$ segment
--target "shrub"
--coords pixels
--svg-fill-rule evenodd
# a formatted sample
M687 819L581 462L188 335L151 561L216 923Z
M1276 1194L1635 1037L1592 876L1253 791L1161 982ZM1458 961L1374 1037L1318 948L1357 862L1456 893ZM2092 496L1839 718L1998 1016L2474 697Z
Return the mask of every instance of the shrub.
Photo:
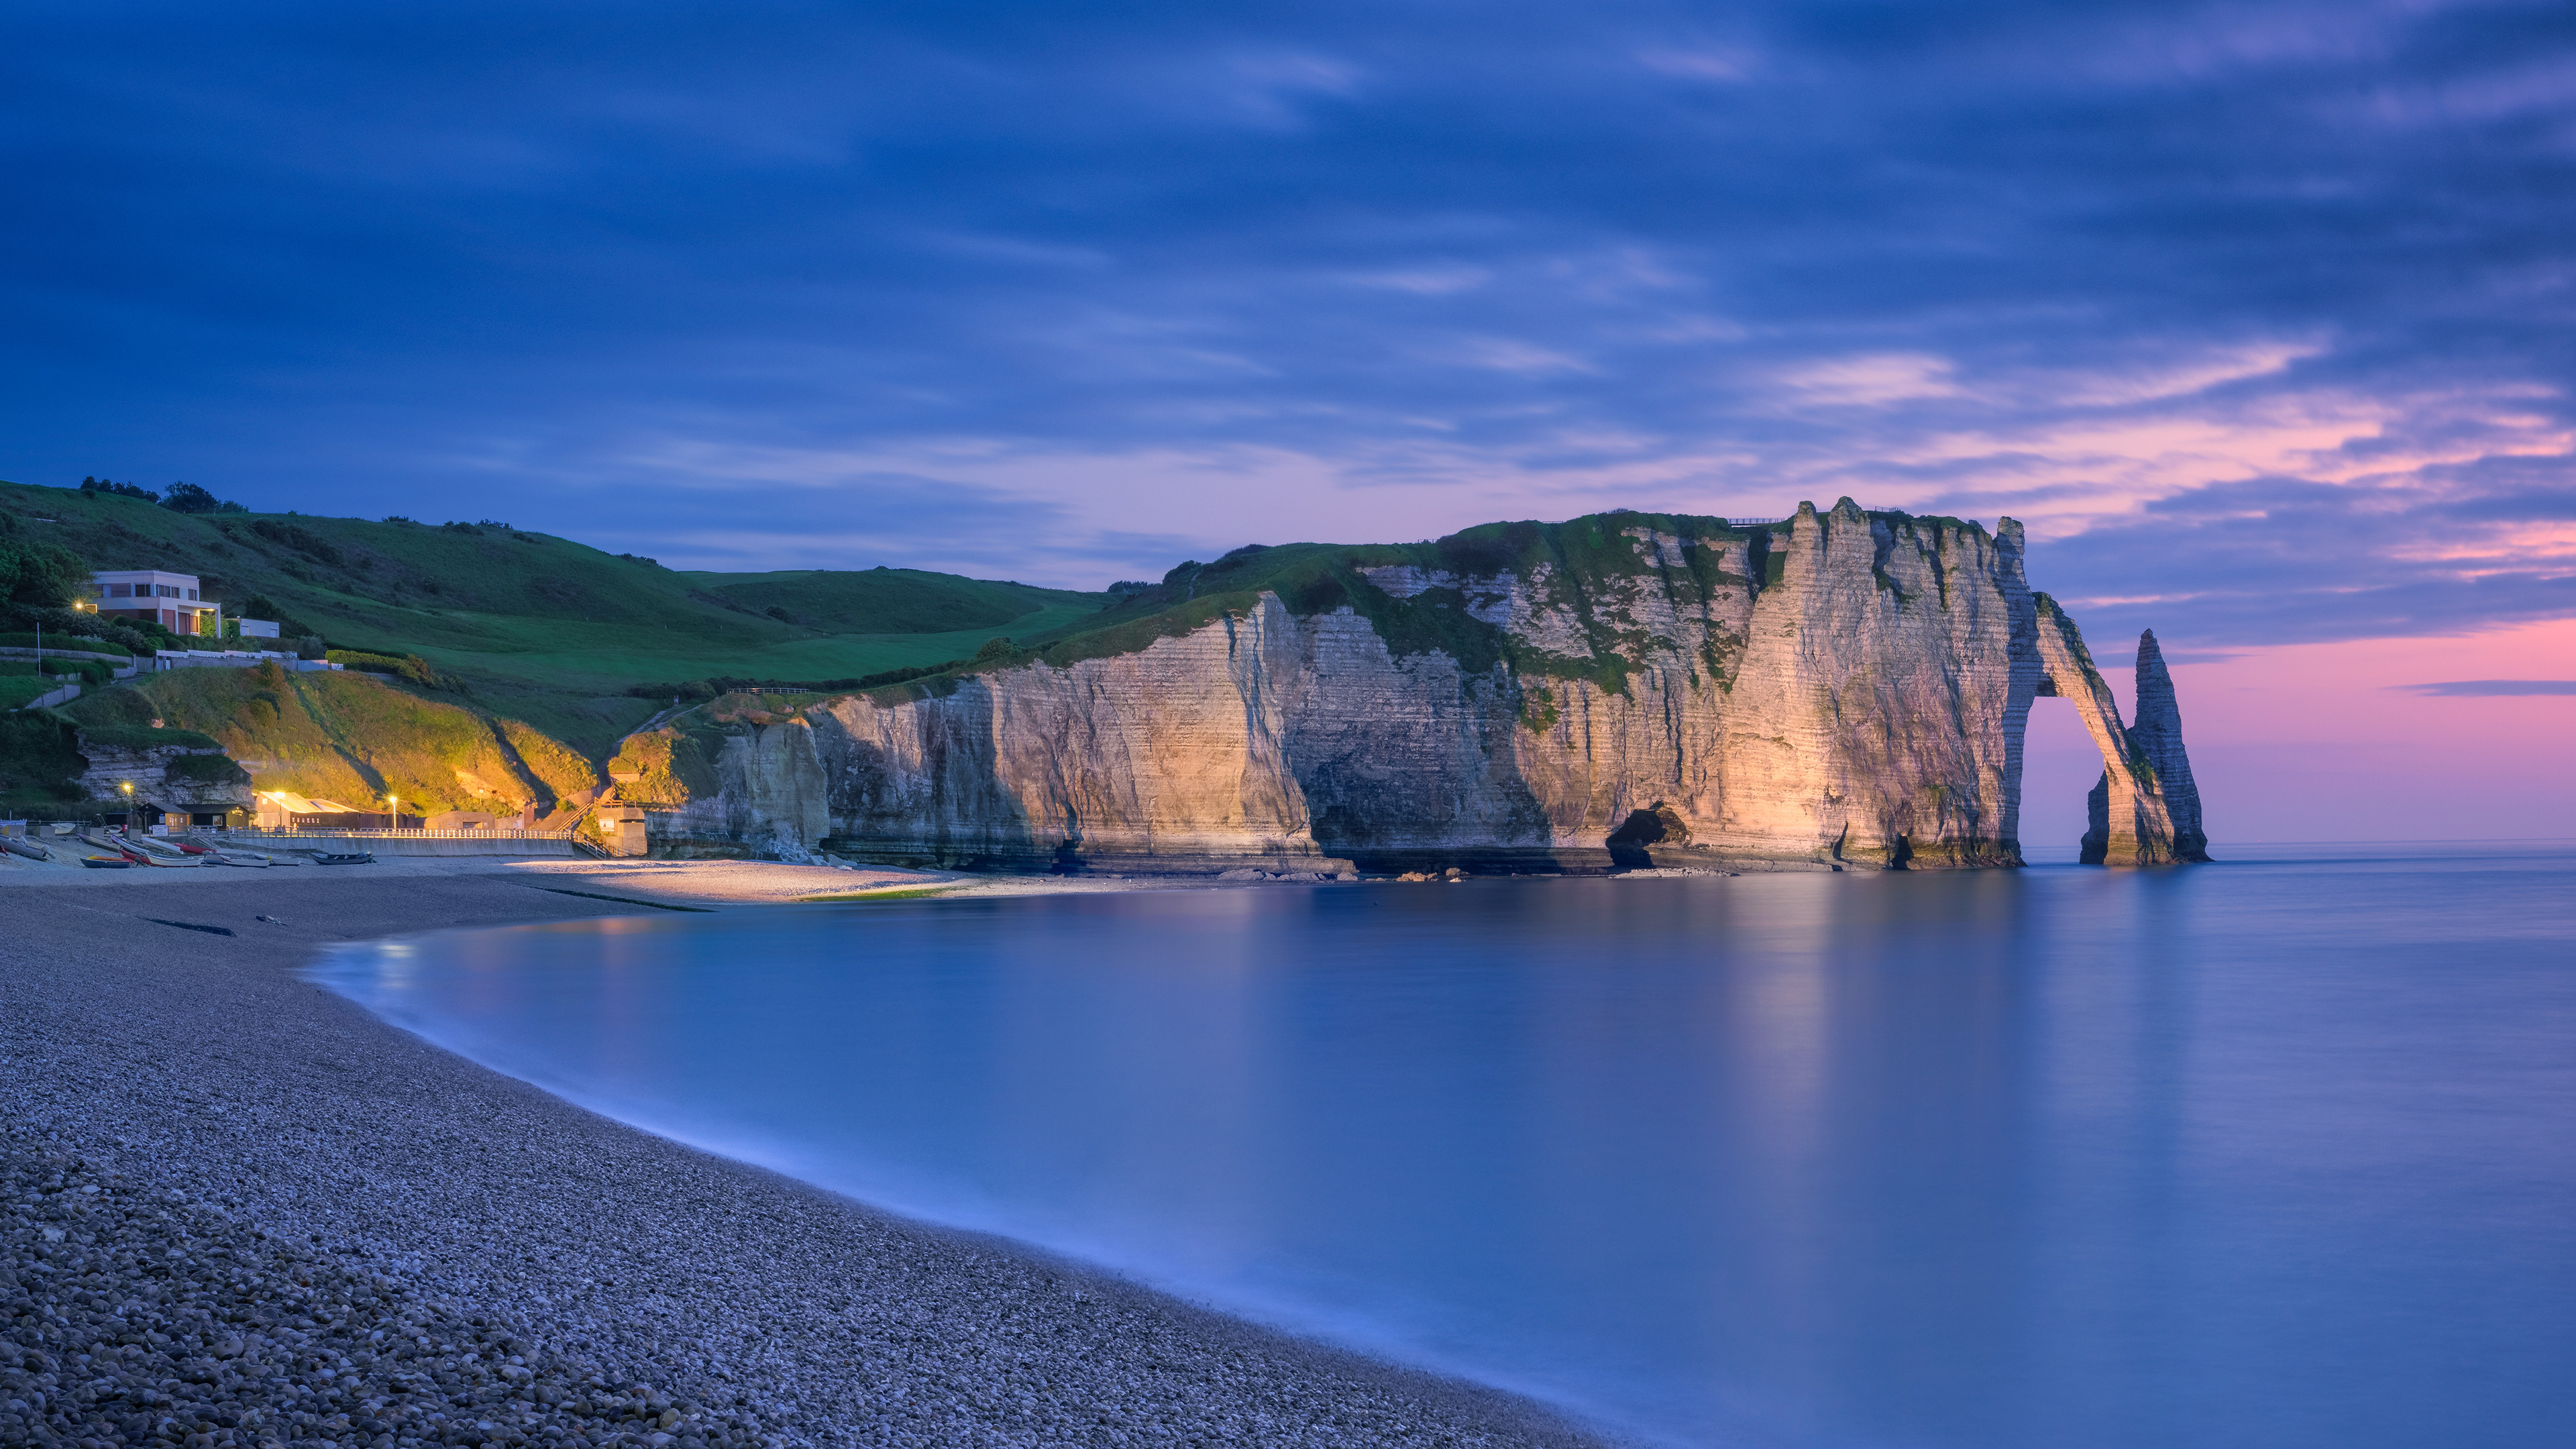
M326 660L359 671L402 677L425 688L454 691L455 685L436 671L427 661L415 655L396 656L333 648L325 653Z
M131 497L150 503L159 503L162 497L158 492L127 483L119 483L99 478L85 477L79 487L82 492Z
M107 684L114 679L114 666L102 661L65 659L48 656L41 664L41 675L57 678L77 677L86 684L94 686ZM0 672L13 676L36 677L40 671L37 662L32 660L0 660Z
M56 544L0 538L0 601L37 608L61 608L87 595L92 583L90 568L80 556Z
M247 509L239 503L220 499L202 487L184 482L173 483L160 502L162 507L186 514L247 513Z
M132 650L112 640L57 631L49 625L41 634L41 646L50 652L56 649L74 652L92 652L114 655L131 656ZM34 648L39 646L40 636L33 632L0 634L0 648Z

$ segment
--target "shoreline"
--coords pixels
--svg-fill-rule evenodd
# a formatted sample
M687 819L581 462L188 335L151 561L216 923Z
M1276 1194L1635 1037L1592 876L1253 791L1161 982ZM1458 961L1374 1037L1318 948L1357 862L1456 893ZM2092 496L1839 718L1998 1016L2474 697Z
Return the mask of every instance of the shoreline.
M299 975L329 945L435 930L797 900L813 881L901 888L929 873L703 863L545 862L537 869L298 868L154 872L44 872L75 891L0 890L7 992L0 1002L0 1087L15 1122L155 1195L171 1191L430 1296L513 1322L591 1372L758 1418L788 1443L1050 1444L1151 1442L1602 1445L1614 1441L1535 1401L1303 1338L1179 1300L1029 1246L918 1222L632 1128L429 1045ZM1078 883L1073 889L1193 888L1152 878Z

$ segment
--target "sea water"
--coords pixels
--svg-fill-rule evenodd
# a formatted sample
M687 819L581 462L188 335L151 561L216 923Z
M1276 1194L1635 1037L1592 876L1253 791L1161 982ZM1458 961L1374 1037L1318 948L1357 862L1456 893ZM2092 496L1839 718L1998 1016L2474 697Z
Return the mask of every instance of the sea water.
M807 906L465 931L345 948L319 969L328 984L430 1040L612 1116L923 1218L1011 1235L1268 1322L1539 1396L1630 1432L1683 1444L1788 1446L2404 1446L2576 1444L2576 849L2501 846L2236 849L2227 864L2179 869L1480 881Z

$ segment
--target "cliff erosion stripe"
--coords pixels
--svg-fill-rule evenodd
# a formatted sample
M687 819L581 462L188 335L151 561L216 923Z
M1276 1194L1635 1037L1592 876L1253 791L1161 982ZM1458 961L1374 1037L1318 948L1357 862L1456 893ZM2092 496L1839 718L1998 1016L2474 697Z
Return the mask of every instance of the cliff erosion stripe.
M670 911L715 913L712 908L678 905L597 893L557 888L533 887L547 892L603 901L641 906Z

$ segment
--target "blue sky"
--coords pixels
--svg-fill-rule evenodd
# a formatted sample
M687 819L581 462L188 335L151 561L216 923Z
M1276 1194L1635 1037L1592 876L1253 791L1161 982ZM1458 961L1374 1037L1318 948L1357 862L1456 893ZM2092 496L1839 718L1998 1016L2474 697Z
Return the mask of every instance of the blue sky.
M2034 572L2103 640L2151 623L2180 651L2492 629L2576 614L2576 6L2543 4L1356 5L291 4L17 4L0 24L1 477L191 481L262 508L509 520L699 568L910 565L1092 587L1248 541L1416 539L1481 521L1632 507L1775 516L1805 497L2031 522Z

